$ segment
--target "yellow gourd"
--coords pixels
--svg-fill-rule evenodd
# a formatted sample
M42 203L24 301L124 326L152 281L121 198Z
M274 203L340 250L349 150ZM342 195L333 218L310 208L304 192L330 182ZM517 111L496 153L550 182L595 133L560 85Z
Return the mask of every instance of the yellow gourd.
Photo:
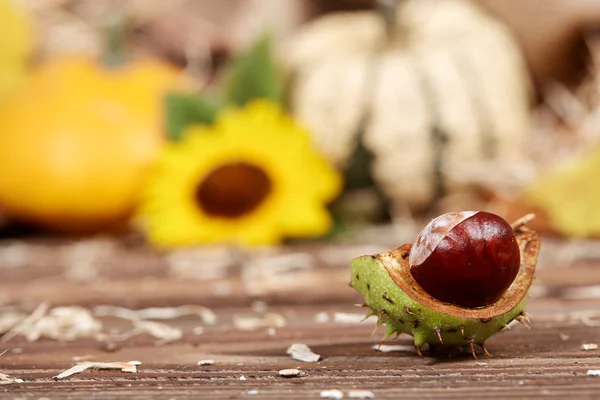
M181 86L180 70L156 60L140 61L113 68L104 67L91 59L74 57L58 59L42 65L31 73L20 88L0 103L0 205L8 214L20 219L59 231L74 233L93 232L124 220L137 204L139 190L146 172L154 163L163 142L163 125L162 96L165 91Z
M19 82L23 75L26 62L31 50L31 43L30 32L28 22L23 14L16 8L11 0L0 0L0 97L15 86Z

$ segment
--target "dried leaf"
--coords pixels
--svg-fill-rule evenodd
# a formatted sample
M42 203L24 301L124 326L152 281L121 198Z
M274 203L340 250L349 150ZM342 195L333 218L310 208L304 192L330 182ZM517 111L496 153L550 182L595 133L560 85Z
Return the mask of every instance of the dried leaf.
M564 235L580 237L587 236L600 236L600 209L598 205L600 201L600 187L597 183L597 178L600 174L600 146L568 164L549 172L529 187L525 189L524 198L527 203L544 211L555 229Z

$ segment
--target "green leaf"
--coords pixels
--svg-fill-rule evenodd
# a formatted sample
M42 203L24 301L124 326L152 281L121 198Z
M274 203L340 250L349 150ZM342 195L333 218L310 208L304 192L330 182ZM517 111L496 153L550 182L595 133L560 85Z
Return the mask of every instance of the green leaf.
M169 138L174 141L180 140L185 129L188 125L195 124L204 124L209 125L213 123L220 108L219 104L204 97L177 93L168 93L165 98L166 120L166 127Z
M283 79L275 59L272 48L272 36L264 34L247 52L241 54L232 61L228 67L225 77L225 98L227 102L240 106L242 106L251 99L260 98L266 98L281 103L283 95Z

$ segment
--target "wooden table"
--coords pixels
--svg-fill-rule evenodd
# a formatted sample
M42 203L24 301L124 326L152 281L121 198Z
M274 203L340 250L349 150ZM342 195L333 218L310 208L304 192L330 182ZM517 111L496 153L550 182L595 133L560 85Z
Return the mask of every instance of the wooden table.
M0 398L118 398L179 399L184 397L230 399L260 398L277 399L317 399L324 390L339 389L348 399L352 390L371 391L375 399L443 398L600 398L600 376L588 376L588 370L600 370L600 350L581 350L583 344L600 343L600 253L597 242L571 243L546 239L528 309L532 320L530 330L520 325L495 335L487 344L493 358L480 354L477 361L471 355L421 359L410 349L411 337L403 336L386 344L403 345L400 351L384 353L372 348L383 334L383 327L372 337L374 320L359 324L351 320L365 311L353 305L363 299L348 286L348 262L355 256L391 249L393 245L319 244L260 250L250 253L227 249L200 249L158 254L137 241L98 238L80 242L52 240L5 241L0 244L0 314L42 312L47 315L53 307L63 306L72 311L74 305L95 311L94 320L102 322L103 337L97 331L66 341L43 337L31 342L13 330L1 345L0 372L20 381L0 386ZM97 305L121 306L131 309L201 305L213 310L216 322L193 314L159 321L183 336L170 342L130 331L135 321L98 315ZM113 370L88 370L61 380L52 378L80 361L134 361L141 362L135 374ZM304 343L323 358L314 364L295 360L285 353L292 343ZM278 370L299 368L299 376L281 377ZM199 360L214 359L213 365L198 365ZM155 314L179 309L150 310ZM114 337L128 331L132 337ZM34 334L30 325L23 333Z

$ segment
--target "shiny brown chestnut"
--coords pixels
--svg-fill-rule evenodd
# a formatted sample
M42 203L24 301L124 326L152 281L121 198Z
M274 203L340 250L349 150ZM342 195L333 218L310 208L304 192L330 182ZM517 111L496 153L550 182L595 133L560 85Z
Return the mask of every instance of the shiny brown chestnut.
M463 211L447 213L434 219L420 232L410 252L409 258L410 272L418 284L430 295L441 301L467 307L482 307L493 303L500 298L517 276L520 266L520 252L513 230L508 222L499 216L488 212Z

